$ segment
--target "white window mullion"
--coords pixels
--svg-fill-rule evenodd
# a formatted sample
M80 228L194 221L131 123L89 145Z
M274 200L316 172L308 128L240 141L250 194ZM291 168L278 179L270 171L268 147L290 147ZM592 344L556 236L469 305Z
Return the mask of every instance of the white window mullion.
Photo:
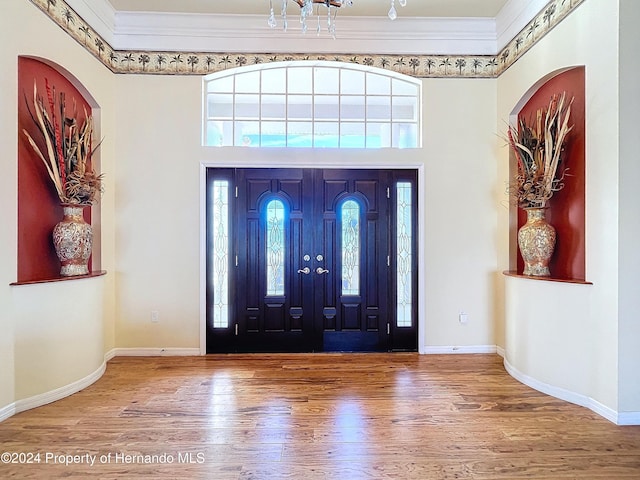
M263 104L262 71L260 71L258 90L259 109L258 128L258 147L262 147L263 118Z
M316 93L315 82L315 70L313 67L311 78L312 85L311 92L311 143L312 147L316 147L316 127L315 129L316 124L315 120L316 114L315 110L316 100L315 91Z
M285 78L287 87L286 87L284 96L285 106L285 117L284 126L285 146L289 147L288 146L289 140L289 128L288 130L289 122L289 70L290 69L286 68L285 72Z
M342 148L342 130L343 132L342 125L342 76L341 72L338 76L338 90L337 95L338 107L337 105L338 111L338 117L337 121L338 131L337 136L338 134L338 148Z
M231 121L232 129L232 145L236 146L236 137L237 139L236 132L237 125L236 118L236 78L234 75L233 79L232 102L232 123Z

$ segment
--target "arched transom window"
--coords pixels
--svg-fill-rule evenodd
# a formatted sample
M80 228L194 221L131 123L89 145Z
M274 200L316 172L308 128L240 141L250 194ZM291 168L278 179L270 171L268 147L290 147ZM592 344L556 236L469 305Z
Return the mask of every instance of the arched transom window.
M377 68L334 62L292 61L243 67L206 76L204 80L204 114L203 143L207 146L303 147L362 148L420 148L421 83L418 79Z

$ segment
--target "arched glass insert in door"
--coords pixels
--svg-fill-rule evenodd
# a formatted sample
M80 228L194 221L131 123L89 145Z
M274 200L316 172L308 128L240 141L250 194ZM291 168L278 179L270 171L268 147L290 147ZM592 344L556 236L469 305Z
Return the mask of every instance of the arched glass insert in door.
M267 277L267 290L266 294L269 296L279 296L284 295L284 286L285 242L285 208L284 204L281 200L275 199L268 202L265 207L266 219L266 245Z
M361 240L360 227L360 206L355 200L347 200L342 205L340 209L341 226L342 270L342 295L360 295L360 244Z

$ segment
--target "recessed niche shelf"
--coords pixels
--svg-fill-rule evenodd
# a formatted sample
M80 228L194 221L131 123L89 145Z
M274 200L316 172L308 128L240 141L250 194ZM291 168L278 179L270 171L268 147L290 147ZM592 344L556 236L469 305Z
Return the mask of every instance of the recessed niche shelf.
M10 284L11 286L30 285L36 284L57 282L73 280L78 280L97 277L101 276L106 275L107 271L103 270L95 271L85 275L72 276L68 277L59 277L55 278L38 280L26 281L20 281L14 282Z
M519 274L515 271L503 271L503 275L507 276L526 279L539 281L543 281L565 283L580 284L589 285L593 285L593 283L585 280L577 279L570 279L547 277L539 277Z
M509 240L510 246L509 271L515 276L553 281L576 283L590 283L583 280L586 276L586 255L585 236L586 212L585 189L586 168L585 141L585 68L581 66L573 66L554 72L542 79L528 91L512 112L512 116L530 123L535 119L536 111L542 107L546 107L553 96L565 92L573 101L570 120L573 127L567 138L563 163L568 169L564 188L554 194L550 201L546 216L547 222L555 228L557 233L556 247L549 264L552 278L546 277L539 278L522 275L524 264L517 245L517 231L526 221L526 211L512 205L510 210L511 222ZM511 152L510 178L514 177L517 170L514 156Z
M18 196L17 219L17 273L15 285L61 281L75 278L60 277L60 262L55 252L52 239L53 228L63 217L63 210L58 196L44 164L34 152L22 131L28 131L42 152L47 151L44 140L33 119L34 86L49 110L49 97L64 94L68 115L85 111L94 116L94 120L99 126L99 108L96 101L81 83L69 72L47 59L21 56L18 59L18 139L17 178ZM81 278L101 275L100 203L84 210L84 219L94 230L92 254L89 260L89 270L95 271ZM92 167L100 173L99 148L92 158ZM99 137L99 127L94 134Z

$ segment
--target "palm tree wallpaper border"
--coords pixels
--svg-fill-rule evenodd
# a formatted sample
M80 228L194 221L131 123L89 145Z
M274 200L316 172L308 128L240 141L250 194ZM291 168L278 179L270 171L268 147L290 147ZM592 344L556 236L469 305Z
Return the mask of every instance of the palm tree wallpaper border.
M63 0L27 0L34 4L114 73L129 74L204 75L230 68L270 62L296 60L322 60L346 62L378 67L419 78L495 78L507 69L539 40L550 31L585 0L552 0L495 56L411 55L382 55L342 54L313 55L297 53L285 54L243 54L219 52L199 52L115 50Z

